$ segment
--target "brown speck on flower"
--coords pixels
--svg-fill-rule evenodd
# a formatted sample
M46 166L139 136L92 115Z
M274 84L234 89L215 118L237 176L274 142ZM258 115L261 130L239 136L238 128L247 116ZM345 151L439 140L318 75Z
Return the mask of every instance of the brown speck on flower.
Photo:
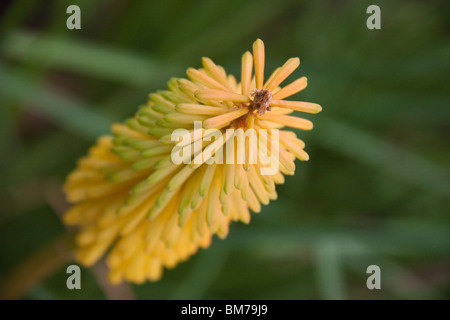
M270 111L271 109L270 105L269 105L272 99L272 94L269 90L265 89L256 89L250 94L253 98L249 105L249 108L252 114L256 114L263 115L266 111Z

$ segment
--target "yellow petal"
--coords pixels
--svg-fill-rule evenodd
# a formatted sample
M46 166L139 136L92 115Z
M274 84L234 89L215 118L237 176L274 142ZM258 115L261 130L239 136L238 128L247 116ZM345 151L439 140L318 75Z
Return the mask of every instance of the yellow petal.
M313 127L313 123L309 120L292 116L282 115L274 115L266 114L262 116L259 117L264 120L268 120L282 124L291 127L303 130L311 130Z
M307 78L305 77L301 77L288 85L284 87L273 95L273 99L280 100L293 95L301 91L307 87Z
M255 166L256 165L251 165L249 169L249 182L252 189L260 202L266 205L269 203L269 198L268 193L263 184L258 172L256 171Z
M172 145L161 145L159 146L153 147L145 150L140 153L142 157L147 158L148 158L161 155L170 153L173 147Z
M221 170L216 170L216 173L212 182L212 184L207 197L207 203L208 203L206 215L206 221L210 229L214 224L219 217L216 216L220 214L220 204L219 200L221 181Z
M223 181L223 189L225 193L225 194L230 195L231 193L234 189L234 182L235 168L235 164L233 163L231 164L226 164L223 166L224 170Z
M207 74L212 78L227 88L231 90L233 89L222 71L210 58L204 57L202 59L202 64Z
M175 104L172 102L166 99L160 94L156 93L153 93L149 95L150 102L151 101L156 105L161 105L166 107L172 110L174 110Z
M206 170L202 178L202 179L199 190L201 197L205 197L207 194L211 185L212 180L214 176L216 169L216 165L214 164L212 165L208 165L206 166Z
M250 92L250 88L252 75L253 63L253 58L252 54L248 51L242 56L241 73L241 78L242 94L245 96L249 96Z
M322 109L320 105L313 103L297 101L292 101L280 100L272 99L270 105L289 109L302 112L311 113L315 114L316 113L320 112Z
M187 114L176 112L174 113L170 113L165 115L163 119L168 122L177 124L186 124L190 125L194 123L196 121L202 121L208 118L207 116L196 114Z
M203 123L203 127L207 129L212 128L220 129L227 125L232 121L248 113L248 108L240 108L224 114L210 118L204 121Z
M149 186L154 185L164 179L168 177L179 168L179 166L173 165L172 166L168 166L155 171L148 177L146 181Z
M229 108L221 108L214 106L210 106L199 104L190 104L184 103L176 106L175 110L183 114L196 115L219 115L227 112Z
M186 72L188 76L192 81L205 86L209 88L214 89L228 90L228 88L222 84L212 78L206 74L206 73L193 68L189 68Z
M184 183L189 176L195 171L189 167L191 166L186 165L170 180L167 186L167 190L170 191L174 191L180 187L182 183Z
M265 53L264 44L262 40L258 39L254 42L253 47L254 64L255 70L256 89L263 89L264 77Z
M303 149L305 145L304 145L303 141L302 141L298 139L294 140L288 139L280 135L280 142L301 161L306 161L310 160L308 155Z
M291 58L276 72L275 76L266 83L265 88L271 91L272 91L282 83L295 69L299 66L300 62L299 58Z
M212 101L229 101L237 103L244 103L249 102L249 98L247 96L229 91L224 90L210 89L201 89L195 92L195 97L201 100Z

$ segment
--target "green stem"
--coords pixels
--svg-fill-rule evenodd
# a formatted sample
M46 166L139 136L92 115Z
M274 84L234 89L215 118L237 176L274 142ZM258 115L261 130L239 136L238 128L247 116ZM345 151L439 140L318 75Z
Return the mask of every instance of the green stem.
M67 263L73 260L73 256L74 238L73 234L65 233L65 234L46 245L38 251L33 254L24 261L8 275L0 288L0 300L12 300L21 298L35 285L53 273Z

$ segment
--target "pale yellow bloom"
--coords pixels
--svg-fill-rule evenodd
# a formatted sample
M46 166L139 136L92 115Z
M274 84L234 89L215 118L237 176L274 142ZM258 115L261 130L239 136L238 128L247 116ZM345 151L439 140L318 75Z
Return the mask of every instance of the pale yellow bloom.
M187 69L188 79L170 79L167 90L151 94L148 103L140 108L135 117L112 127L112 136L102 136L85 157L79 160L77 169L68 176L65 187L68 200L75 205L63 217L67 225L78 226L76 259L85 266L91 266L108 251L107 256L111 282L118 283L123 280L139 283L160 278L164 267L171 268L195 253L200 248L209 247L214 233L224 239L227 235L230 222L239 220L245 223L250 222L250 211L259 212L262 205L278 197L274 186L284 182L283 174L292 175L295 169L294 159L308 160L308 155L304 150L304 144L292 131L282 130L285 126L306 130L312 130L312 121L288 115L294 111L318 113L322 108L314 103L282 100L303 90L307 85L307 79L303 77L281 88L280 84L300 65L298 57L290 59L264 82L265 55L263 42L258 39L253 46L253 55L247 51L242 57L241 78L239 82L208 58L202 58L203 69ZM206 160L193 152L186 157L194 161L190 164L173 164L171 154L176 142L171 140L173 131L180 128L188 130L186 134L192 143L200 138L201 148L209 150L225 149L225 129L230 128L255 129L255 130L279 128L279 171L273 175L262 175L259 169L263 166L259 153L255 164L206 164ZM207 141L208 129L219 129L224 138ZM249 142L244 140L241 146L248 157ZM194 121L202 121L204 127L194 130Z

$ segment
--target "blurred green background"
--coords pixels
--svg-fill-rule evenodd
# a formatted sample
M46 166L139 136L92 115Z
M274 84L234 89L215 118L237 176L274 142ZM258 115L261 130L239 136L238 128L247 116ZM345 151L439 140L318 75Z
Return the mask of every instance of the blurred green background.
M247 226L235 222L226 241L215 238L210 249L204 250L173 270L168 270L160 282L112 288L104 283L104 265L82 270L82 290L66 289L66 264L33 287L24 297L30 299L95 299L114 298L171 299L450 299L450 173L449 166L450 82L449 1L360 1L328 0L314 1L208 0L186 1L53 0L2 1L0 20L0 285L31 255L67 231L59 219L67 207L61 188L64 179L99 134L106 133L111 123L131 116L153 91L164 88L170 76L183 77L187 67L200 67L200 57L207 56L238 76L241 56L258 36L264 40L266 47L267 73L294 56L299 56L302 62L294 77L308 76L309 87L294 98L320 103L324 112L310 117L316 126L312 132L297 132L304 141L311 161L297 164L296 174L279 187L279 199L263 209ZM68 30L66 9L72 3L81 7L82 30ZM368 30L366 9L372 3L381 7L381 30ZM378 265L381 269L381 290L367 290L368 265Z

